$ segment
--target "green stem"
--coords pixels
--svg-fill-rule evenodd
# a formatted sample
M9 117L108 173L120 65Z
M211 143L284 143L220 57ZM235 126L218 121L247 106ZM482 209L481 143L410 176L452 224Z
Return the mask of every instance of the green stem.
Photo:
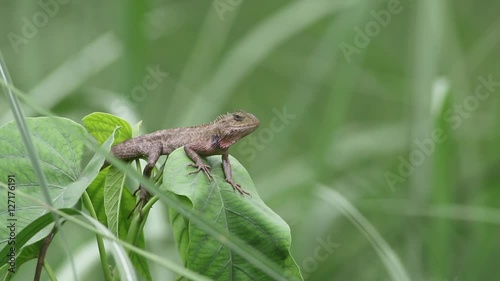
M139 173L142 173L142 170L141 165L139 160L137 160L135 161L136 167Z
M57 281L57 279L53 270L49 263L48 263L46 259L44 262L44 266L45 270L49 277L51 281Z
M132 221L128 230L127 235L125 241L133 245L136 245L137 239L142 230L143 229L151 207L159 200L159 197L153 196L146 204L145 206L134 215ZM156 185L161 179L162 172L161 172L156 175L154 179ZM136 161L136 166L139 172L142 171L139 161ZM163 171L164 163L160 170ZM117 273L117 268L115 268L115 273ZM115 274L116 277L119 274Z
M159 198L156 196L150 199L142 209L134 215L125 240L126 242L135 246L137 238L142 230L144 226L147 217L152 206ZM114 276L119 276L117 269L116 267L114 271ZM130 253L130 249L127 249L127 253ZM114 278L114 281L118 281L119 279Z
M113 280L112 277L109 267L108 259L106 253L103 239L101 235L96 234L96 238L98 246L101 263L106 281L109 281ZM90 198L87 192L85 191L82 196L84 205L89 212L90 216L95 219L98 220L97 215L93 206Z
M142 209L134 216L128 231L126 239L127 242L134 245L136 244L136 240L139 234L142 230L150 210L153 205L159 198L156 196L150 199ZM156 174L154 178L155 183L157 184L161 181L163 172L162 173L165 163L161 167L159 171L162 172ZM140 172L141 168L138 160L136 162L137 167Z
M141 211L137 212L133 218L127 234L126 241L131 244L135 245L136 240L141 230L143 229L144 223L146 220L150 210L153 205L159 199L156 195L154 197L150 199L142 209Z

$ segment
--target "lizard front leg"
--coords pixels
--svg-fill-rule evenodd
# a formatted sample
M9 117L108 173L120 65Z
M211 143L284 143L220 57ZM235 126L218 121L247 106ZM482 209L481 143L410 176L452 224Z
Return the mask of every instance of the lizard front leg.
M199 154L189 145L185 145L184 148L185 152L188 156L195 164L190 164L188 165L196 168L198 169L194 171L189 173L190 174L197 173L201 171L203 171L208 178L210 182L213 178L210 172L211 167L208 165L204 164Z
M251 194L242 189L240 185L234 182L232 178L232 172L230 163L229 159L229 155L230 154L226 153L222 155L222 160L223 168L225 176L225 180L236 190L242 195L247 194L245 195L249 195Z

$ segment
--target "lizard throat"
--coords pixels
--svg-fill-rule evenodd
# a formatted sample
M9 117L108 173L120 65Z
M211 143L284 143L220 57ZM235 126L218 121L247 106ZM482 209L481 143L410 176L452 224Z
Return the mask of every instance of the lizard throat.
M251 126L248 126L243 129L240 126L239 130L233 131L229 133L217 136L217 138L216 142L218 143L218 147L225 150L227 149L233 144L252 132L255 128ZM216 139L212 139L213 142Z

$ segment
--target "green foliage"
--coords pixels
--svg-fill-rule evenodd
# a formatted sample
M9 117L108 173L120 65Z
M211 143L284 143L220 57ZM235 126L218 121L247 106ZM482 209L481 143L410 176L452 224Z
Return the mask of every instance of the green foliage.
M113 167L102 170L97 177L88 188L91 198L92 204L101 223L107 226L114 235L122 240L126 241L132 221L128 217L135 204L135 200L132 194L125 186L125 173ZM86 128L99 142L107 136L111 135L118 127L117 134L120 139L117 143L122 142L132 137L132 127L128 122L114 115L103 113L93 113L86 116L82 119L83 123ZM146 280L152 280L151 275L147 261L144 257L140 256L135 253L131 253L131 260L135 267ZM144 234L142 229L140 229L136 239L129 241L137 245L141 248L145 248Z
M289 226L261 200L248 173L236 159L230 157L234 177L251 196L243 196L234 190L224 179L221 160L219 156L208 157L207 162L212 168L213 180L209 182L206 176L201 172L194 175L188 175L194 169L188 165L193 162L185 154L183 149L179 148L170 155L164 170L163 179L165 189L175 194L187 205L205 215L210 222L219 226L225 230L228 235L234 235L254 247L269 258L285 269L283 273L289 280L302 280L297 265L290 254L291 238ZM187 268L201 273L216 280L273 280L253 265L238 255L172 209L169 209L174 233L182 260Z
M104 156L96 154L89 160L89 152L85 147L86 133L82 126L66 118L52 117L43 117L41 118L31 118L26 120L29 130L34 137L33 142L38 151L44 173L46 177L53 206L57 208L72 208L76 204L87 187L96 176L104 161ZM21 190L41 202L45 200L42 191L31 165L30 160L25 149L15 123L11 122L0 127L0 173L4 175L15 175L17 189ZM15 200L16 204L15 218L20 218L16 224L17 231L21 231L38 218L47 212L46 206L36 202L32 202L18 196ZM6 228L1 228L0 233L0 247L4 248L9 234ZM10 212L4 211L0 213L0 219L6 222ZM7 200L1 200L0 209L7 210ZM112 143L112 139L104 144L104 148L109 149ZM2 189L2 194L6 199L8 193L7 189Z
M125 174L114 167L112 167L102 172L106 173L105 183L104 188L101 187L104 191L103 201L98 203L103 204L106 215L107 225L110 230L113 234L126 242L132 222L129 218L129 215L135 205L135 199L131 192L125 187ZM137 269L146 280L152 280L151 275L147 261L145 258L134 253L131 253L131 260ZM135 244L141 248L145 248L144 234L142 228L137 235L138 238L133 241L128 241ZM96 200L92 200L94 204Z
M97 140L99 144L103 143L118 126L119 129L115 136L114 144L120 143L132 137L132 128L130 124L126 121L116 116L106 113L96 112L85 116L82 120L83 124L89 133Z
M66 118L52 117L26 119L29 132L34 135L33 142L38 151L43 171L46 178L50 196L52 200L51 205L59 209L74 208L86 188L97 174L104 161L103 155L95 154L89 161L89 151L85 149L86 132L80 125ZM32 167L29 156L21 140L20 134L14 121L0 127L0 141L2 145L0 151L0 173L6 175L14 175L16 184L14 189L2 189L2 194L7 197L20 191L30 196L30 200L14 194L11 202L4 200L0 206L0 218L5 221L9 218L14 218L16 231L15 244L11 244L9 238L10 233L8 228L3 228L0 234L0 245L2 253L6 253L14 246L18 257L17 267L35 256L26 252L33 253L33 249L39 247L40 242L24 251L24 245L29 246L41 239L50 232L51 227L47 226L49 220L53 219L52 215L47 212L47 205L41 204L45 199ZM104 149L109 150L113 141L112 134L103 144ZM9 256L5 254L1 257L3 265ZM31 244L25 244L31 239ZM13 205L8 207L7 203Z
M17 272L22 265L29 260L36 259L39 253L38 251L41 247L42 239L36 242L28 245L27 242L34 237L34 235L45 229L51 230L54 224L53 216L51 213L47 213L37 218L20 231L16 236L16 241L15 246L18 250L16 254L16 260L15 264ZM0 252L1 256L0 261L1 266L0 269L0 280L10 280L14 275L8 271L10 263L8 263L10 258L10 247L15 245L5 245ZM73 216L79 214L76 210L67 208L59 210L69 215Z
M493 81L500 81L500 66L498 59L500 23L498 16L500 1L366 0L258 1L217 0L213 1L57 1L0 1L0 24L1 51L9 68L16 94L22 101L21 107L26 116L58 115L78 121L91 112L110 112L134 124L142 119L144 132L203 123L224 112L242 109L254 113L261 121L261 127L229 151L250 173L261 198L290 225L293 242L290 250L306 280L396 280L393 263L400 264L411 280L453 281L494 280L500 275L496 253L500 252L498 237L500 230L500 178L497 174L500 164L500 102L498 85L490 93L477 78L491 76ZM147 252L164 258L147 257L153 280L174 280L182 266L164 205L167 201L161 199L151 209L145 228ZM94 233L66 222L49 251L48 261L60 272L69 272L67 249L79 249L95 244ZM342 211L335 200L326 201L317 183L334 192L365 218L385 242L385 260L366 232L366 227ZM107 171L102 171L87 189L100 222L108 226L104 200L104 188ZM0 97L0 126L12 120L11 110L20 113L1 92ZM102 280L102 270L95 265L78 264L85 273L81 280ZM156 84L147 79L148 69L158 67L169 76ZM34 266L33 262L25 264L13 281L31 280ZM139 177L129 169L123 192L134 190ZM448 137L431 149L432 131L442 128ZM79 239L66 239L67 247L60 247L60 239L67 229L78 234ZM321 245L325 240L341 246L327 252ZM284 109L295 118L284 121L276 112ZM410 156L422 155L422 161L410 166ZM116 209L119 229L127 225L118 219L124 212ZM481 94L490 96L482 100L474 100L478 87ZM121 124L115 144L127 129ZM167 207L177 208L176 202L168 201ZM182 202L191 207L189 200L183 196ZM62 276L60 280L73 280L72 276ZM0 173L0 181L5 182L5 175ZM0 205L5 200L0 190ZM122 206L128 195L122 194Z
M107 227L113 236L145 249L142 212L131 220L128 216L135 204L134 196L125 186L125 173L114 167L100 170L105 158L98 152L89 160L89 152L85 149L87 134L81 126L67 119L54 117L27 119L28 129L35 136L34 143L39 152L44 174L47 178L53 205L57 209L73 208L86 189L89 195L83 204L101 224ZM164 181L169 183L162 190L190 199L194 209L209 216L205 220L214 221L225 231L225 235L234 235L254 247L284 270L282 274L293 280L302 280L299 270L290 254L291 239L289 226L260 199L246 170L232 157L233 175L253 196L243 197L233 191L231 186L224 182L220 159L208 158L209 164L214 167L214 181L209 184L203 174L188 176L187 165L192 162L181 149L177 149L165 167ZM234 278L238 280L273 280L257 266L253 265L198 227L183 218L175 212L174 233L177 238L184 237L179 245L180 255L184 257L186 268L214 278ZM41 243L40 239L47 235L54 217L48 211L46 206L38 204L43 201L39 186L31 184L17 187L34 202L24 200L25 196L16 198L16 216L23 217L22 222L17 225L20 232L16 239L18 266L31 259L37 258ZM0 153L0 173L9 174L8 170L23 171L22 175L15 172L17 182L37 182L15 126L12 122L0 128L0 139L4 144ZM120 127L126 132L119 135L123 141L130 138L132 133L130 125L117 117L97 113L84 117L84 124L103 147L105 152L109 150ZM148 260L143 256L131 251L130 258L137 271L147 280L152 280ZM1 250L3 266L0 270L0 274L7 280L13 276L7 272L10 247L7 243L9 232L3 228L1 240L4 244ZM103 266L108 267L102 242L99 234L97 238ZM1 212L2 219L7 220L8 212ZM198 250L204 254L204 258L198 259ZM25 243L30 239L35 240L29 245ZM39 210L29 213L25 210Z

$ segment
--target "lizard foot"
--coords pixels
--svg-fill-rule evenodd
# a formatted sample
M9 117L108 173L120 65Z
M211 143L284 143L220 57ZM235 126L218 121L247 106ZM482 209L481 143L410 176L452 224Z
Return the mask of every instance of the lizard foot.
M203 164L189 164L190 167L193 167L198 169L189 173L190 174L199 173L197 172L203 171L208 178L210 182L213 178L210 172L211 167L209 165Z
M141 186L133 193L134 197L139 191L140 193L139 199L138 201L132 210L129 214L127 218L130 218L134 211L139 207L139 211L141 216L142 216L142 210L148 201L150 197L150 193L143 187Z
M236 183L231 179L226 179L226 183L227 182L232 186L234 190L238 191L241 195L247 195L251 197L251 194L247 192L240 187L242 186Z

